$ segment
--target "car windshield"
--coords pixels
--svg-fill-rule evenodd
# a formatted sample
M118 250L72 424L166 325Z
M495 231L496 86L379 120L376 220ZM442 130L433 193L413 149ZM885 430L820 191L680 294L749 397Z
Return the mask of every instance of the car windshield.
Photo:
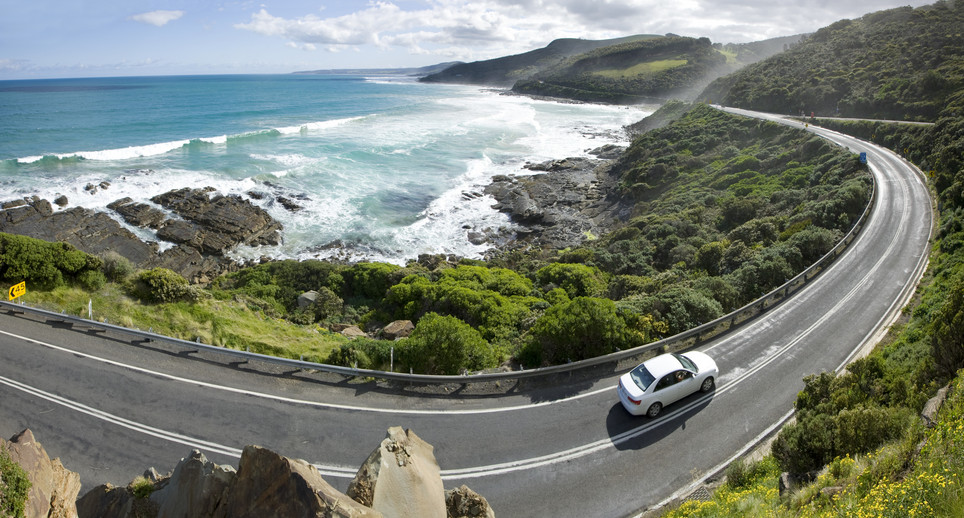
M638 387L645 391L655 380L655 378L648 370L645 366L641 364L635 368L629 374Z
M698 372L698 369L693 361L686 357L680 354L673 354L680 362L684 368L693 372Z

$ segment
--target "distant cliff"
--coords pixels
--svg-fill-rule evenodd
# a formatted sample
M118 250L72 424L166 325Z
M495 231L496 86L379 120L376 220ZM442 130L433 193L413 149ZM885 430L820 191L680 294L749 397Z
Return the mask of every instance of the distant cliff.
M669 98L692 99L714 79L789 48L799 40L799 35L745 44L712 44L708 38L691 38L668 34L664 36L639 35L609 40L559 39L542 48L521 54L482 61L453 65L439 72L422 77L421 81L485 85L509 88L515 93L592 102L621 103L659 102Z
M486 85L504 87L510 87L517 81L527 79L538 73L557 65L564 60L598 48L660 37L655 35L637 35L623 38L603 40L561 39L555 40L545 47L521 54L474 62L454 65L442 71L420 78L424 82L452 83Z

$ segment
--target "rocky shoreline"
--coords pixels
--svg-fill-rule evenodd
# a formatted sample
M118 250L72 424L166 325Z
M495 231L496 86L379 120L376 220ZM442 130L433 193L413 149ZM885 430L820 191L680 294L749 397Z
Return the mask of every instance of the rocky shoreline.
M278 245L283 239L283 226L261 208L242 196L221 194L211 187L177 189L151 198L150 203L138 202L126 197L110 203L107 208L114 213L69 206L69 200L62 196L52 202L35 197L0 203L0 232L23 235L54 242L66 242L90 254L99 255L112 251L128 259L139 268L163 267L177 272L193 283L206 284L219 275L236 270L242 266L229 254L239 246ZM496 200L495 208L509 215L514 227L482 232L469 230L469 239L478 244L488 243L493 246L490 255L513 249L532 247L559 249L577 246L586 240L605 233L629 218L632 208L618 199L618 176L611 169L624 148L610 145L591 151L592 158L569 158L525 166L531 174L499 175L480 191L462 193L466 199L490 196ZM138 236L139 228L152 233L165 245ZM288 210L299 210L297 204L286 199L275 201ZM110 183L104 182L89 189L108 190ZM264 194L248 193L251 199L260 200Z
M502 248L542 247L550 249L562 249L578 246L585 241L608 232L631 217L632 205L624 202L618 194L618 176L613 169L614 160L625 150L621 147L610 145L590 151L595 158L569 158L525 165L532 175L496 176L484 190L484 194L492 196L497 202L493 207L506 213L519 228L515 229L514 236Z

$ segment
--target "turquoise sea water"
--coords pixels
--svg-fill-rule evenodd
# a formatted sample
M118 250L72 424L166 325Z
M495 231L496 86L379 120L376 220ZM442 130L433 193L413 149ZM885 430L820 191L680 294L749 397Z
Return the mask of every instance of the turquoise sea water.
M586 154L588 150L608 143L627 144L621 128L654 111L652 106L618 107L540 101L476 87L420 84L410 78L377 78L312 75L255 75L0 81L0 201L36 195L52 200L66 194L70 205L106 211L109 203L125 196L141 201L175 188L212 186L224 194L239 194L264 208L285 226L284 243L277 247L238 250L238 258L298 258L339 256L401 263L422 253L450 253L470 257L480 256L490 245L473 245L468 232L511 226L506 216L492 209L492 198L463 195L479 191L496 174L525 174L524 163ZM303 207L293 213L276 202L282 195ZM111 185L91 191L84 188L104 182ZM143 238L157 240L148 231L136 230Z

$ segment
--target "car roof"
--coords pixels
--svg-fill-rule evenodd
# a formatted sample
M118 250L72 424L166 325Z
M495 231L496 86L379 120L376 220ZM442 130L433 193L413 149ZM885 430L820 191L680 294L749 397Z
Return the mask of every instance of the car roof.
M683 367L679 360L671 354L667 353L650 359L645 361L644 364L651 374L657 379L671 372L681 369Z

